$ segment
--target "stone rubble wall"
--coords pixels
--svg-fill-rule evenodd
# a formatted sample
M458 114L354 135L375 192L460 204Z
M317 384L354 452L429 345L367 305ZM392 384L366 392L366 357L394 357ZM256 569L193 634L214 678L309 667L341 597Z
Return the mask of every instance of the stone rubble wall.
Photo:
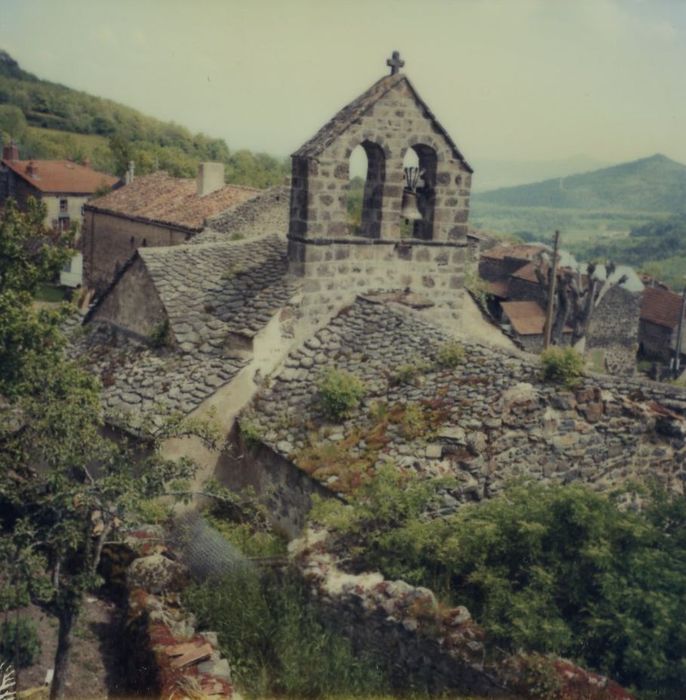
M174 560L174 555L163 543L163 532L153 527L131 533L121 547L110 547L104 554L106 578L110 584L124 586L127 599L127 615L125 631L131 651L128 656L130 664L128 682L131 687L147 690L150 696L168 700L184 700L191 697L230 698L240 700L240 696L234 688L228 661L220 654L217 636L213 631L197 631L195 617L184 610L180 601L180 593L189 581L189 573L185 566Z
M556 700L633 700L633 696L608 678L582 669L568 661L535 655L523 656L508 656L488 650L486 633L472 618L465 606L449 607L441 606L430 589L412 586L401 580L389 581L377 572L350 574L343 569L340 559L328 549L327 532L308 530L300 539L292 542L289 548L291 558L309 589L313 599L329 624L342 631L360 648L380 649L385 657L392 660L391 681L397 688L406 691L411 681L436 692L455 691L501 698L537 697L536 684L543 679L524 671L528 660L535 658L553 677L559 687L553 696Z

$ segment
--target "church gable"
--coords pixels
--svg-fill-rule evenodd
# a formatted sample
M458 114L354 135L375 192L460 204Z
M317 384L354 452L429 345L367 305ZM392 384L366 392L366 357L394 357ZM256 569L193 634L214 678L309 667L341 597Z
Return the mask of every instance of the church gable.
M454 142L420 97L408 79L395 71L383 78L338 113L293 155L291 210L289 234L292 239L331 238L350 236L384 240L415 239L419 241L463 241L466 235L472 170ZM351 224L349 213L349 194L351 186L350 157L358 146L364 151L367 163L360 225Z

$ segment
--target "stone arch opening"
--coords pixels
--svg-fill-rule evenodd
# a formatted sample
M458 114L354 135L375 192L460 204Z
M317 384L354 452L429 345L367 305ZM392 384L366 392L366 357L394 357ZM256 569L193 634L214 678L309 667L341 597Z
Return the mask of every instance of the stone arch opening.
M403 161L403 168L417 168L419 175L416 182L416 206L422 218L411 222L403 217L401 224L401 233L406 236L422 240L433 240L435 200L435 191L437 164L438 158L434 148L425 144L415 144L407 149Z
M348 218L350 226L350 232L354 235L370 238L379 238L381 231L383 192L385 177L385 155L381 146L370 141L365 141L354 148L349 157L349 176L347 206Z

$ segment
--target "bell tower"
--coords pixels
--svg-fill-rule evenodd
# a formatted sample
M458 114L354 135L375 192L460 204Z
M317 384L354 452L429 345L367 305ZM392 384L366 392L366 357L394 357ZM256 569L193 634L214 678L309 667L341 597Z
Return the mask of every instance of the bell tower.
M289 234L289 252L291 273L305 278L305 289L314 292L332 292L338 298L354 292L405 290L430 293L433 298L455 298L462 287L463 262L467 245L467 226L472 168L401 69L405 63L396 50L386 62L391 71L342 109L292 156L292 179ZM356 206L362 207L357 221L352 220L350 208L350 156L360 146L367 160L367 171ZM407 156L412 156L414 165L407 166Z

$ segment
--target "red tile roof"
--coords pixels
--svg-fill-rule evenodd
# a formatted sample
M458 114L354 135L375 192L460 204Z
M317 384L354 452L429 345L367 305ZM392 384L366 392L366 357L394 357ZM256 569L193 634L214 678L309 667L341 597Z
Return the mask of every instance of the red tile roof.
M216 191L203 196L197 194L196 180L171 177L166 172L160 171L153 174L137 177L133 182L91 202L86 206L89 209L152 222L167 224L195 231L201 230L207 218L213 216L255 197L263 191L253 188L234 185L227 185Z
M681 296L671 291L657 287L646 287L643 293L640 314L640 319L672 329L678 325L682 302Z
M542 334L545 321L545 312L536 301L512 301L510 302L502 302L501 307L509 320L515 332L519 335L533 335Z
M112 187L118 182L118 178L66 160L40 160L28 161L3 159L2 163L35 188L43 193L78 194L92 194L102 186Z
M507 298L509 291L509 284L507 280L498 281L486 282L487 292L492 295L502 298Z
M533 301L512 301L508 302L501 302L501 308L509 320L515 332L519 335L538 335L543 333L545 322L545 312L537 302ZM565 326L563 333L572 333L571 327Z
M536 270L539 266L532 262L529 262L514 272L511 276L535 284L539 284L538 278L536 275ZM540 266L541 270L545 277L547 270L547 266Z

